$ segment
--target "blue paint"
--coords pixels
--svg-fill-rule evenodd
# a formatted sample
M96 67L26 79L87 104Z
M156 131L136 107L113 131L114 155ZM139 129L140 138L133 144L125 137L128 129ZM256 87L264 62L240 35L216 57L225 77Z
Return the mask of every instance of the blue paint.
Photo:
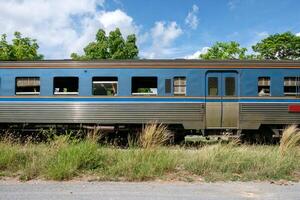
M109 76L118 77L118 96L122 97L131 96L131 79L135 76L154 76L158 77L158 96L173 96L173 87L171 94L165 94L165 79L172 79L172 86L173 84L173 78L177 76L182 76L186 77L187 83L187 96L200 97L205 96L206 86L206 75L208 71L212 71L214 70L202 69L141 69L119 69L115 68L111 69L108 68L104 69L87 69L83 68L79 69L68 69L64 68L56 69L6 69L2 68L0 71L0 78L1 82L0 87L0 96L15 96L15 81L16 77L40 77L41 87L40 96L53 96L53 78L57 76L75 76L79 77L79 93L78 97L88 96L92 96L92 78L97 76L102 77ZM257 96L258 90L257 85L258 77L265 76L269 76L271 79L271 96L278 97L284 96L283 91L283 83L284 77L291 76L300 76L300 69L262 69L240 68L238 69L234 69L237 73L238 80L237 81L239 87L238 90L238 96L249 97L253 97ZM217 72L232 72L233 70L220 69L216 69ZM119 101L119 99L110 98L109 101ZM145 99L140 100L136 99L136 101L145 101ZM77 101L75 99L70 99L70 101ZM183 100L186 101L196 101L194 100ZM183 101L182 99L173 101ZM253 100L247 100L247 102L251 102ZM268 101L270 102L274 101L273 99ZM241 102L245 100L240 100Z
M159 102L166 103L194 103L217 102L228 102L251 103L300 103L300 99L258 99L260 98L252 99L254 98L248 99L205 99L204 97L198 98L178 98L174 97L170 98L137 98L133 97L121 98L88 98L84 97L80 98L54 98L56 97L50 98L20 98L10 97L6 98L0 98L0 102L93 102L120 103L128 102L133 103L137 103L141 102L146 103L155 103Z
M148 103L155 102L194 102L196 103L205 101L205 99L197 99L183 98L185 99L177 98L0 98L0 102L134 102L150 102Z

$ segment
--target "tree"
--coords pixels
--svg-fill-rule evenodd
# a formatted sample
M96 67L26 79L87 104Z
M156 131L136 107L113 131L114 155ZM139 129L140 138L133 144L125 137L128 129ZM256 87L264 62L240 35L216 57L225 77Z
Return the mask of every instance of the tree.
M299 60L300 58L300 37L290 32L284 32L286 33L278 34L270 35L270 36L257 43L256 45L252 46L252 47L254 51L259 53L262 58L262 59L279 60Z
M203 54L200 54L200 58L203 59L209 59L207 60L217 59L221 60L228 59L246 59L247 57L245 53L246 53L247 49L245 48L241 48L239 43L231 41L232 42L216 42L213 46L208 49L207 53Z
M85 60L108 59L133 59L137 58L138 54L138 48L136 44L136 37L134 34L128 35L126 41L123 38L119 28L118 27L115 31L111 31L107 37L105 31L101 29L97 32L96 36L96 40L88 44L84 49L84 55L81 56L75 53L71 53L71 58L75 60Z
M12 50L11 45L9 45L6 39L7 37L4 33L2 36L1 34L0 47L0 60L10 60L12 54Z
M14 34L15 38L12 40L12 44L7 43L7 38L6 34L1 35L0 46L0 60L42 60L44 55L38 54L38 52L39 47L35 39L32 39L28 37L23 38L20 32L15 32Z
M136 58L139 52L137 47L136 44L136 36L134 35L129 35L127 38L127 40L125 44L126 53L126 57L132 58Z

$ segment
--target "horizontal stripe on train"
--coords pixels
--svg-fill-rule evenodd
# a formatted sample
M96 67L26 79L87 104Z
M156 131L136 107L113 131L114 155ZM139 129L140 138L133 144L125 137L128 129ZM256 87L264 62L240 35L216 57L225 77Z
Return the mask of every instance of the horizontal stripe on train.
M189 98L71 98L73 97L67 98L23 98L17 97L19 98L0 98L0 102L109 102L107 103L114 102L120 102L133 103L138 102L147 103L156 102L161 103L159 102L167 103L171 102L182 103L194 103L217 102L228 102L251 103L300 103L300 99L221 99Z

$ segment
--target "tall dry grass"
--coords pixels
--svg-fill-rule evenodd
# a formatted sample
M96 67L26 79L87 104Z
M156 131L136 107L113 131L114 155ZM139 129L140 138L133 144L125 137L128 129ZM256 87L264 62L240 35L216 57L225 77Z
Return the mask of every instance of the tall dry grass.
M300 144L300 129L296 127L298 126L296 125L290 125L292 126L288 126L283 132L282 137L280 141L280 145L279 148L281 155L285 155L289 150L294 148Z
M154 123L150 123L145 126L138 140L140 147L131 148L125 149L99 144L97 140L99 134L96 130L89 135L86 139L76 139L68 135L60 136L56 136L50 141L43 143L23 143L6 140L0 140L0 176L17 177L23 180L39 178L51 180L68 180L79 176L81 177L86 175L96 177L94 180L127 181L140 181L160 179L168 179L173 176L177 180L191 180L191 177L196 176L209 181L245 180L278 180L282 179L299 181L300 163L300 152L297 146L299 143L299 130L295 126L287 128L284 134L280 146L272 145L236 145L235 143L206 145L200 148L191 148L189 149L177 147L162 147L167 143L171 136L170 132L165 125Z
M143 129L138 140L138 144L143 148L148 148L146 149L158 147L166 144L171 139L172 135L173 134L169 131L167 126L161 123L152 122L147 124L143 127Z
M95 180L126 181L140 181L175 178L177 180L190 180L195 176L208 181L246 180L244 181L257 180L278 180L282 179L291 180L300 180L300 177L296 175L300 170L300 152L292 149L294 153L288 153L284 156L281 155L277 146L253 145L240 145L216 144L203 147L199 149L187 149L176 147L142 148L135 148L123 149L110 146L102 146L90 139L78 141L69 140L68 138L60 136L56 138L53 142L46 144L25 144L4 143L0 142L0 176L18 177L22 180L26 180L38 178L50 180L68 180L77 177L91 177Z
M94 141L98 141L104 139L106 135L107 134L98 127L95 126L91 129L87 129L86 132L87 132L86 135L87 139L93 140Z

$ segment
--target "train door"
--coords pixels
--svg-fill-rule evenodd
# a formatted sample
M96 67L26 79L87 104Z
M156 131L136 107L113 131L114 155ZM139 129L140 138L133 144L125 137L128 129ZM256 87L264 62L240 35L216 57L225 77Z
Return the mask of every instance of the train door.
M239 112L239 104L237 99L238 93L238 73L231 71L221 71L223 72L217 71L219 72L208 72L206 76L206 129L234 129L238 128Z

